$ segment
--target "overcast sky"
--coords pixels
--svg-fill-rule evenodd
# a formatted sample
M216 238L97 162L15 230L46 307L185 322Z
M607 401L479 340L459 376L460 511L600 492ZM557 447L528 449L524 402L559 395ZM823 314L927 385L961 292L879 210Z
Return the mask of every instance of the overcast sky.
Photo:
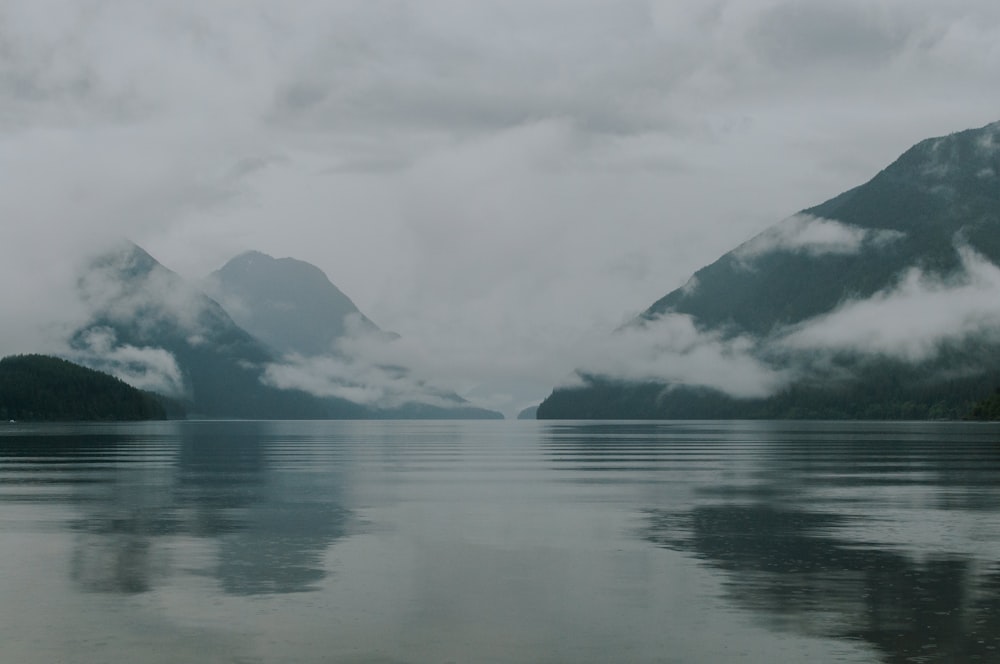
M993 0L719 1L705 0L387 0L274 2L270 0L7 0L0 4L0 280L0 354L44 350L41 327L71 311L70 278L80 257L126 235L185 277L200 278L248 248L316 263L378 325L403 335L413 366L489 404L497 392L517 388L520 401L539 399L579 363L589 338L606 333L686 281L692 272L772 224L868 179L916 141L1000 120L1000 4Z

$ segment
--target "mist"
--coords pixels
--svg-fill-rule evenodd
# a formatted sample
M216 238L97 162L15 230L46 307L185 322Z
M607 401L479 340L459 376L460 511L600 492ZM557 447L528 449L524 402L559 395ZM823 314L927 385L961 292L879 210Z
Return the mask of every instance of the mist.
M906 235L898 231L864 229L828 219L819 218L808 214L800 213L791 217L768 229L737 248L732 254L747 269L752 269L755 259L774 252L784 252L803 253L813 257L829 254L851 255L859 253L865 245L877 247L902 239Z
M969 247L960 245L955 249L961 259L961 268L958 274L946 277L914 267L902 275L898 285L862 300L848 300L828 314L804 322L782 336L781 343L786 348L807 351L844 351L862 354L878 354L914 363L932 360L946 344L960 342L969 338L1000 340L1000 302L997 297L1000 287L1000 269Z

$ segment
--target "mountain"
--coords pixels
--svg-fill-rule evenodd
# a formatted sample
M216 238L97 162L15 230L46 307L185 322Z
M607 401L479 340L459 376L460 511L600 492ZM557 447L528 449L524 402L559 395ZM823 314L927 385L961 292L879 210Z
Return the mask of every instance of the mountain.
M40 355L22 355L0 358L0 418L26 421L155 420L166 419L166 410L156 395L138 390L107 374L89 369L58 358Z
M537 419L537 415L538 405L534 406L531 406L523 409L518 413L517 418L519 420L533 420Z
M134 244L129 243L96 259L79 280L80 295L93 313L90 320L73 335L74 360L118 376L132 384L158 391L187 403L190 413L199 416L272 419L291 418L364 417L367 409L345 400L319 399L302 391L282 390L264 384L264 366L276 360L276 353L238 326L220 306Z
M1000 122L918 143L866 183L780 222L694 274L684 287L672 291L654 303L619 335L646 335L661 345L671 346L667 335L655 338L657 330L677 329L685 321L696 348L717 350L718 359L742 359L773 378L771 389L739 390L676 368L686 359L682 351L662 369L663 379L633 371L631 375L581 367L575 387L559 388L539 407L539 418L860 417L889 418L956 417L1000 383L1000 319L993 307L1000 281Z
M470 418L495 417L494 413L473 408L457 399L441 399L431 406L423 403L394 403L388 408L349 397L370 392L364 384L327 385L316 391L309 380L288 382L282 378L303 367L288 367L282 354L238 325L220 304L161 264L137 245L129 243L94 260L78 281L80 296L92 315L71 337L71 359L94 369L105 371L135 386L159 392L182 402L191 415L214 418L272 419ZM301 321L288 317L292 326Z
M404 368L382 359L390 344L398 339L398 335L380 330L317 266L292 258L277 258L252 250L236 257L206 279L206 290L222 304L240 326L283 356L283 361L272 365L271 375L285 386L297 386L320 393L356 395L367 403L372 417L403 419L491 419L503 417L498 413L474 407L456 394L427 385Z
M277 259L257 251L250 251L235 257L206 280L206 292L219 302L238 325L282 354L293 353L309 356L321 355L333 352L336 341L350 331L366 333L379 331L377 326L361 313L352 301L334 285L320 269L309 263L291 258Z

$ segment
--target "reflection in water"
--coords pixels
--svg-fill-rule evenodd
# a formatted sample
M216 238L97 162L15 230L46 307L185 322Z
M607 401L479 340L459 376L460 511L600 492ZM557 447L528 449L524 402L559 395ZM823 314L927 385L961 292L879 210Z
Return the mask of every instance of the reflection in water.
M165 572L166 556L154 546L154 538L177 532L177 525L162 495L165 476L161 457L134 454L138 435L96 425L76 427L54 425L46 435L12 436L3 438L4 476L3 501L70 503L78 507L78 515L72 517L72 527L78 534L71 561L70 575L83 587L91 591L133 594L148 591L154 578Z
M690 552L710 565L729 573L726 584L730 596L776 629L796 630L813 635L865 639L884 653L886 662L931 661L997 661L1000 642L1000 566L978 571L973 561L956 556L916 562L894 551L855 546L836 537L839 518L769 505L723 505L698 507L685 514L651 511L645 537L662 546Z
M1000 427L981 425L705 422L701 423L325 423L181 422L144 425L16 425L0 430L0 591L0 637L4 661L293 662L752 662L1000 662Z
M312 590L327 574L321 557L332 543L348 534L351 513L343 506L341 469L328 468L316 473L307 465L278 472L267 457L265 429L269 426L263 423L245 423L242 429L230 423L204 423L184 435L179 458L181 494L178 503L191 520L193 533L214 538L218 541L219 553L214 575L227 593L239 594L284 593Z
M726 595L772 629L869 642L887 662L1000 662L1000 552L988 545L996 542L996 519L977 524L975 511L996 510L1000 493L1000 450L988 439L950 440L946 449L922 427L920 436L887 440L880 432L850 431L839 440L818 424L791 430L787 424L765 432L768 454L754 447L755 469L729 476L730 483L694 487L695 501L684 508L648 508L641 536L660 546L689 554L710 567L724 572ZM987 545L988 556L962 540L934 542L928 553L919 542L941 528L933 523L958 517L968 510ZM900 509L914 511L918 521L899 524ZM661 440L661 453L677 452L678 440Z
M71 499L81 513L72 523L77 535L71 562L71 576L82 588L96 592L131 594L146 592L180 572L174 557L197 544L215 549L214 560L195 572L213 577L225 592L233 594L287 593L314 590L327 574L322 556L331 544L348 534L352 516L342 503L342 475L335 467L316 472L307 464L274 468L267 456L267 446L274 442L266 423L205 423L178 423L177 436L165 440L117 433L52 438L43 446L30 439L20 453L15 440L5 439L5 457L29 459L35 483L70 481L57 473L38 477L38 465L72 467L74 488ZM90 468L81 472L84 461Z

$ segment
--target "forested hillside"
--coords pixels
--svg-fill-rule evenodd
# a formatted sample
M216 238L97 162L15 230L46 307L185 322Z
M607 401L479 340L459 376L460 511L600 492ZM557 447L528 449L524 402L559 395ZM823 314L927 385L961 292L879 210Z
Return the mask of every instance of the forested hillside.
M17 355L0 359L0 417L4 420L44 421L113 420L145 420L166 418L166 410L154 394L138 390L107 374L89 369L58 358L41 355Z

